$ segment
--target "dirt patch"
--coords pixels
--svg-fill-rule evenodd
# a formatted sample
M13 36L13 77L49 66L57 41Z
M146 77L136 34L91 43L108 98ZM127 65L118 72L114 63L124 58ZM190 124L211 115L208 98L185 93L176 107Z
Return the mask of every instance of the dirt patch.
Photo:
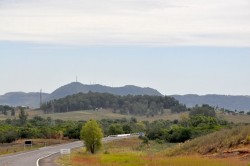
M248 164L250 161L250 145L241 145L236 148L224 150L223 152L210 155L206 155L206 157L213 158L220 158L229 159L233 161L237 161Z

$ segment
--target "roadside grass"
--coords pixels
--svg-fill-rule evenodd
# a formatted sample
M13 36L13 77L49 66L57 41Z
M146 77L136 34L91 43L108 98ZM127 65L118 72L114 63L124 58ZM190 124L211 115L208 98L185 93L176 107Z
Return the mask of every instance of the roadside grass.
M11 154L24 151L28 151L37 149L42 147L54 145L64 143L70 142L67 140L49 139L28 139L34 142L33 143L32 147L30 146L24 146L24 141L26 140L18 140L12 143L5 143L0 145L0 155Z
M174 166L247 166L246 162L243 162L239 160L231 159L212 159L198 155L178 156L170 157L165 155L165 149L168 149L175 145L163 144L159 144L155 142L151 141L149 145L142 144L138 138L128 138L130 139L118 140L114 141L104 144L102 149L98 153L93 155L87 152L84 147L73 151L70 158L67 156L61 156L57 161L58 164L64 166L126 166L167 166L165 165Z

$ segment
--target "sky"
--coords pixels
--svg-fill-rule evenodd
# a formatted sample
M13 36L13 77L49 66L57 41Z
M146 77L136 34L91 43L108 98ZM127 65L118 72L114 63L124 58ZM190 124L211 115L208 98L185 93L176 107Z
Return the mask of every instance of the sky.
M215 94L238 95L250 95L250 80L249 76L250 68L250 0L244 0L151 0L70 0L0 0L0 95L10 92L17 91L32 92L42 90L49 93L65 84L75 81L77 76L79 82L86 84L99 84L116 87L127 85L134 85L155 88L165 95L180 94Z

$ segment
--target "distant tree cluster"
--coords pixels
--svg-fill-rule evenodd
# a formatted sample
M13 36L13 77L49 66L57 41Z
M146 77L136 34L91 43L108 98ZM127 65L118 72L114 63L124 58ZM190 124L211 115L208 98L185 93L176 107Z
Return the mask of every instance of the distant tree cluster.
M130 95L126 96L118 96L106 93L96 93L90 92L86 94L81 93L65 97L61 99L55 100L45 103L41 107L45 113L49 113L53 111L56 112L64 112L82 110L94 110L102 108L109 108L115 110L113 111L121 114L142 115L153 116L159 114L163 114L164 109L172 109L172 112L183 112L187 110L185 105L181 105L178 101L171 97L165 96L150 96L146 95L142 96L141 95L135 96Z
M199 106L197 105L190 110L189 115L191 116L195 116L200 115L205 116L216 117L216 115L215 108L210 106L206 104L201 105L203 106Z
M7 105L0 105L0 113L4 115L7 115L7 112L10 111L12 116L16 115L15 114L15 108Z
M216 131L220 129L224 126L227 126L228 124L226 121L220 120L214 117L209 116L195 115L197 116L192 116L188 119L184 119L184 118L179 121L178 120L170 121L158 120L151 123L147 123L146 128L146 137L150 140L157 140L157 142L170 142L172 143L183 142L189 139L190 139Z
M69 139L80 139L80 135L83 125L87 122L83 121L65 121L58 119L54 120L49 117L47 118L43 118L39 116L36 116L31 119L28 119L28 115L26 111L22 110L19 115L17 119L8 119L0 121L0 143L10 143L18 139L44 138L47 139L53 138L56 139L64 138ZM137 118L128 119L125 118L121 119L117 119L113 120L109 119L103 119L97 122L99 126L101 126L103 134L106 136L127 133L125 134L132 133L141 132L146 130L145 124L141 122L137 122Z

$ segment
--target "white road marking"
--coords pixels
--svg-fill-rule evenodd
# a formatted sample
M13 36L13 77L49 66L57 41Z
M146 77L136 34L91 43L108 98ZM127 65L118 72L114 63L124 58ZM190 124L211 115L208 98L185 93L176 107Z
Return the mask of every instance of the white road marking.
M59 152L55 152L53 153L52 153L46 156L42 157L38 159L37 158L36 165L37 166L39 166L39 162L40 160L51 156Z

